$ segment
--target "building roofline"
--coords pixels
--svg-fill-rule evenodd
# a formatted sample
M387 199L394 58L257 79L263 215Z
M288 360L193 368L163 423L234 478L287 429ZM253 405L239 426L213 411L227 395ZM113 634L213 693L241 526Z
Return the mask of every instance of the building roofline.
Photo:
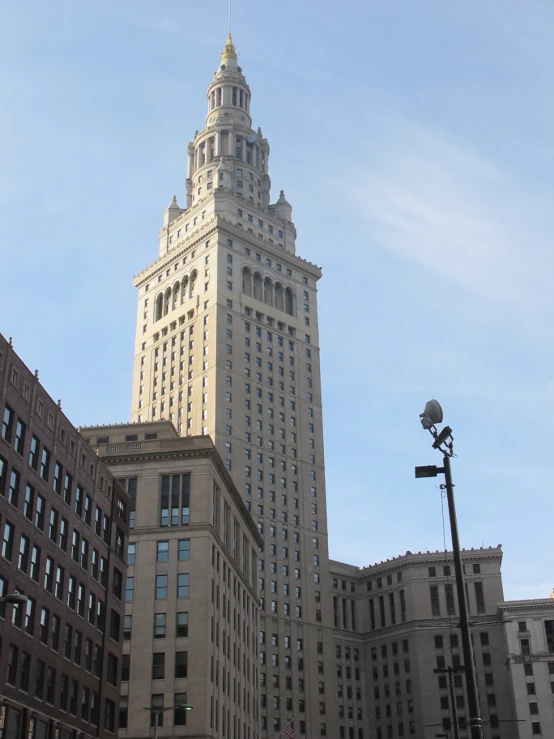
M531 599L508 601L503 601L498 604L498 613L507 613L511 611L548 610L554 612L554 598L550 597L549 598L539 599Z
M344 570L350 570L353 576L363 577L377 571L393 570L415 564L435 563L448 560L450 562L453 558L452 551L439 550L414 553L408 550L405 554L364 567L360 567L335 560L329 560L329 567L332 573L336 570L336 574L347 574ZM498 544L495 548L491 546L478 548L462 549L462 557L466 563L472 559L501 561L503 556L502 545Z
M151 460L185 458L198 458L207 457L211 460L230 493L233 500L237 506L245 523L254 537L257 545L263 547L264 541L260 534L254 521L221 458L210 436L197 435L181 437L177 433L171 421L158 421L157 424L163 423L171 427L176 435L172 438L140 442L145 445L138 450L129 448L118 452L108 452L109 445L98 456L107 466L114 465L121 465L143 459ZM107 432L111 427L120 430L128 424L121 424L87 428L88 432L97 428ZM130 424L135 430L144 424L141 423ZM179 446L175 446L175 442L179 442ZM99 451L105 448L100 446ZM147 448L151 444L153 448Z

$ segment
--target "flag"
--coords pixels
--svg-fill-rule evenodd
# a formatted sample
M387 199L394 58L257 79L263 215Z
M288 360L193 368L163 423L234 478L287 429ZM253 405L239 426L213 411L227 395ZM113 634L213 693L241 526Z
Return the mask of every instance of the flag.
M285 735L290 739L294 739L294 733L293 722L291 722L285 729Z

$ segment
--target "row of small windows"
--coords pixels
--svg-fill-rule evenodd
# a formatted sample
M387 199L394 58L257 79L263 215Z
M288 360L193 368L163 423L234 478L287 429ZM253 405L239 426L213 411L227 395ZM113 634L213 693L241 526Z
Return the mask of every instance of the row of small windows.
M232 105L243 109L248 113L250 104L250 96L242 89L236 86L220 86L211 91L209 98L209 110L211 111L223 105Z
M156 297L154 320L156 322L168 314L170 310L174 310L187 299L194 297L196 290L197 270L193 270L191 274L184 276L182 280L177 282L171 287L166 288L165 292L160 294Z
M242 271L242 291L247 295L287 313L290 315L295 315L295 296L293 291L289 286L285 287L279 282L274 283L269 277L263 278L259 272L252 273L249 267L244 267Z

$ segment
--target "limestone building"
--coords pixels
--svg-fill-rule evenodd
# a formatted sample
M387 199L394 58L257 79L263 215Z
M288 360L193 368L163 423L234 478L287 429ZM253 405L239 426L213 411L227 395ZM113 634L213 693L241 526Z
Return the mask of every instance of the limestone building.
M296 255L296 232L284 193L271 203L269 168L269 143L251 119L251 95L229 35L219 65L208 88L206 124L190 144L185 209L174 199L165 213L157 259L135 277L138 305L132 409L133 422L172 421L181 436L210 435L264 540L264 551L257 556L258 592L261 602L260 637L261 737L274 737L294 717L297 736L337 736L333 701L336 694L328 558L317 302L317 285L321 269Z
M258 658L259 604L257 589L258 549L264 542L209 437L180 438L170 421L87 428L83 431L131 497L130 535L121 683L122 689L119 729L120 737L148 737L153 717L143 708L170 709L160 714L158 735L256 739L259 735L259 673ZM191 703L195 708L188 713L181 706Z
M362 569L334 561L330 563L332 589L339 724L337 735L340 739L357 739L363 735L371 739L433 738L451 731L453 718L446 673L437 674L433 670L459 666L462 658L460 633L457 627L458 610L452 553L436 552L408 554ZM497 612L497 605L502 599L501 565L502 551L498 548L462 550L463 560L485 739L514 739L518 737L507 669L504 628ZM465 726L467 698L463 674L453 674L455 698L461 738L469 736Z
M499 604L498 612L504 628L507 648L507 660L516 715L519 739L530 739L534 736L554 737L554 599L541 599L503 602Z
M26 596L28 601L15 606L0 602L0 728L7 739L82 739L114 736L117 731L119 704L119 674L121 666L129 502L127 495L38 380L38 374L29 371L10 343L0 336L0 599L17 592Z

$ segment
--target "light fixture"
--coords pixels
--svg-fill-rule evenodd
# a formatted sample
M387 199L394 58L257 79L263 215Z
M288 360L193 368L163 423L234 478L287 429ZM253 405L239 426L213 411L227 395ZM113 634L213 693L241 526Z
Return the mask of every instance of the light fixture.
M0 604L11 604L15 606L20 605L26 605L29 601L29 597L21 593L12 593L4 597L0 597Z
M415 476L417 479L422 478L437 477L439 470L436 465L428 465L426 466L419 466L415 467Z

